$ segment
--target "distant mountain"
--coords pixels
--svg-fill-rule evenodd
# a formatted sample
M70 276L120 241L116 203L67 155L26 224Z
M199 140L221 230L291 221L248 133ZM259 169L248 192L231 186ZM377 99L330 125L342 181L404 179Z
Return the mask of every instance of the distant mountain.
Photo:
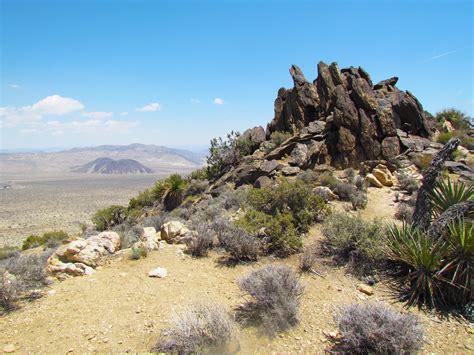
M132 159L123 159L115 160L108 158L97 158L95 160L80 166L74 167L71 170L78 173L105 174L136 174L153 173L153 170L143 165L137 161Z
M156 174L185 173L205 165L205 152L193 152L181 149L174 149L156 145L134 144L129 145L104 145L93 147L88 147L74 148L57 152L36 152L12 153L0 154L0 170L4 179L8 176L13 176L29 174L44 174L48 175L52 174L56 175L76 173L75 169L90 163L100 158L108 158L115 161L124 160L134 160L146 167L153 170Z

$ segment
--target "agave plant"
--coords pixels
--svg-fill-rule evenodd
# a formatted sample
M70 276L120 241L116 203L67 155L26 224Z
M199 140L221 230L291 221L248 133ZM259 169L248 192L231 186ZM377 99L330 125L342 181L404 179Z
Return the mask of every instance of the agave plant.
M470 300L473 295L472 284L472 280L474 276L474 236L472 223L466 222L463 218L448 224L449 232L445 237L449 255L445 262L444 267L439 271L445 281L451 286L447 291L449 297L450 303L460 304L464 304Z
M424 304L430 307L436 307L444 304L443 286L444 282L440 274L443 264L445 258L448 254L448 248L447 243L443 240L434 240L418 229L404 223L402 227L394 225L388 228L387 245L386 255L392 261L401 266L404 271L395 281L401 289L402 298L407 301L408 305L420 305Z
M452 182L449 178L446 180L442 180L438 181L435 188L430 195L430 199L433 210L433 217L437 218L445 211L450 207L458 203L466 201L474 198L474 186L468 186L460 181Z
M164 198L163 202L166 209L170 211L177 207L183 202L186 185L186 181L178 174L173 174L166 179L165 184L166 191L164 194Z

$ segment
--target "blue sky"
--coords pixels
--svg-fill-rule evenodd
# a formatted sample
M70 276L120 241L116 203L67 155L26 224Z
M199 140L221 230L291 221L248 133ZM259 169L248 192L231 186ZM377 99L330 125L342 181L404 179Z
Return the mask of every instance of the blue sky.
M273 104L278 88L293 86L288 70L292 63L299 65L309 80L316 78L316 63L337 61L341 67L363 66L375 82L395 75L400 77L398 87L413 92L428 111L434 113L446 107L456 107L473 116L473 1L169 1L76 0L52 1L1 0L1 77L0 116L2 133L0 144L2 149L86 146L102 144L126 144L135 142L173 146L191 146L206 145L212 137L258 125L264 125L273 118Z

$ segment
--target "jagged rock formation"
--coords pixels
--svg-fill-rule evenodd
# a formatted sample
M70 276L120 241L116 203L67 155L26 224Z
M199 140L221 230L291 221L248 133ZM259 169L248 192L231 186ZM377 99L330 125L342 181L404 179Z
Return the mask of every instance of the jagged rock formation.
M374 85L368 73L361 68L352 67L340 70L335 62L330 65L320 62L318 66L318 76L313 83L307 81L300 69L294 64L290 70L294 83L293 89L281 88L275 101L275 116L267 128L267 138L275 131L287 131L293 134L303 133L315 135L309 141L309 145L315 145L311 140L324 143L318 147L320 157L315 160L340 167L354 166L365 160L390 159L400 154L402 149L399 135L406 136L412 135L429 138L430 132L428 114L423 111L423 107L411 93L402 91L395 86L399 78L394 77Z
M134 174L153 173L153 170L143 165L137 161L132 159L124 159L114 160L110 158L98 158L93 161L77 167L70 169L74 172L80 173L103 174Z

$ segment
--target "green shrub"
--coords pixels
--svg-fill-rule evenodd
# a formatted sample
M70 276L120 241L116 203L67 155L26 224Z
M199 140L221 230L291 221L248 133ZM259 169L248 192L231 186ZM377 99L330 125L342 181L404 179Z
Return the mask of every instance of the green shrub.
M165 181L163 180L159 180L157 181L156 181L154 186L151 189L152 194L155 200L159 201L160 200L161 200L166 192L166 188Z
M40 246L45 246L45 248L55 248L61 244L63 240L64 240L70 237L66 232L62 231L53 231L51 232L47 232L40 236L35 235L31 235L24 241L22 246L22 250L26 250Z
M459 110L452 108L446 109L441 111L436 114L435 118L441 125L445 121L449 121L453 126L457 130L461 130L463 131L469 129L470 125L469 120L470 120L468 116Z
M310 225L320 219L328 213L328 207L324 200L309 187L300 180L292 181L285 179L280 179L279 184L277 188L249 189L247 196L247 203L256 210L274 216L278 213L286 214L287 212L291 213L295 228L300 232L307 232Z
M231 168L239 163L243 157L252 153L252 145L249 139L242 138L239 132L232 132L227 135L227 139L217 138L213 138L210 143L209 154L207 158L207 175L209 179L215 180L231 169Z
M155 196L152 190L148 189L141 192L135 197L129 200L128 210L139 209L146 207L150 207L154 205L155 201Z
M208 180L208 171L207 167L204 167L193 171L189 176L189 180L200 180L204 181Z
M99 210L94 214L92 218L92 222L94 223L95 227L98 231L104 231L109 229L124 222L127 216L127 210L124 206L113 205L112 206Z
M355 217L347 213L335 213L326 218L322 227L322 233L325 238L323 242L324 251L328 254L336 256L336 261L348 264L354 272L364 274L373 272L375 267L380 266L383 262L382 252L384 243L383 229L378 221L368 222L363 221L359 216Z
M453 137L453 134L450 132L442 132L437 136L436 140L438 143L445 144Z
M270 137L271 144L272 142L274 146L277 147L281 146L284 142L292 136L291 133L287 132L277 131L273 131Z
M133 260L139 260L140 258L144 258L148 256L148 251L146 247L142 246L134 246L136 247L132 247L131 252L130 258Z

